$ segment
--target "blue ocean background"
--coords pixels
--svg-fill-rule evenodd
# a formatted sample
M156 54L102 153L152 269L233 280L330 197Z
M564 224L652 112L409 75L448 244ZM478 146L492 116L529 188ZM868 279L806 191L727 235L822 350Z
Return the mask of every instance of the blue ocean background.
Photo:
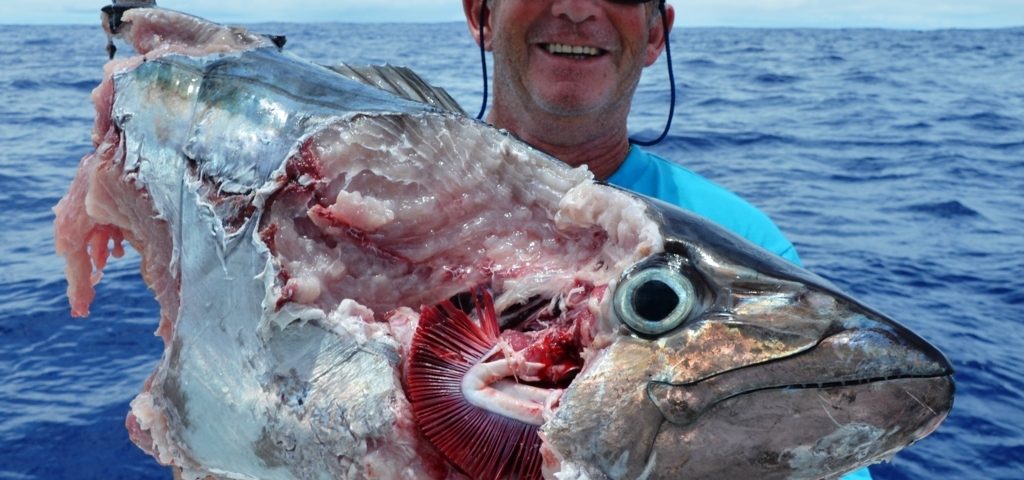
M892 30L680 29L671 37L679 96L673 131L655 151L732 189L767 212L796 245L806 266L910 327L944 351L956 367L957 397L952 414L936 433L871 470L878 479L973 478L1024 479L1024 145L1024 28L989 30L896 31ZM89 95L100 79L106 40L98 26L0 26L0 381L0 479L167 479L168 472L131 444L123 424L129 403L161 355L162 343L155 335L158 307L139 276L139 258L132 253L108 266L89 319L71 319L68 311L62 260L53 254L51 208L67 190L80 158L89 151L93 111ZM478 110L482 90L478 53L461 23L434 24L258 24L254 30L288 36L288 50L318 62L389 63L410 66L435 85L444 86L470 113ZM645 73L630 122L637 136L656 137L668 111L668 79L663 58Z

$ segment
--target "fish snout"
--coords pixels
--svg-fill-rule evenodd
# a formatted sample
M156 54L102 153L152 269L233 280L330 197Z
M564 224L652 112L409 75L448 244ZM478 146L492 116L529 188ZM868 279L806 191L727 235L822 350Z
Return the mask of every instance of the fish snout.
M951 411L955 390L950 363L937 349L887 317L856 310L840 322L844 327L829 332L811 348L780 358L719 373L689 383L648 382L645 395L666 420L654 441L652 456L659 459L658 476L669 478L683 477L744 478L755 475L788 475L795 472L819 472L822 477L872 464L933 432ZM700 445L699 449L680 451L680 445ZM729 458L752 458L746 463L729 462Z

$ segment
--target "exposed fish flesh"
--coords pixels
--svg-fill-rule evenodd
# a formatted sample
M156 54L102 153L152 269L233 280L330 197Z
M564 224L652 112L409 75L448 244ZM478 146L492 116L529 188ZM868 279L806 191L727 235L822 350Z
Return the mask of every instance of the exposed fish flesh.
M587 169L568 167L500 131L430 101L429 88L417 102L366 84L388 75L392 84L416 83L406 71L366 70L354 80L281 51L269 38L159 8L125 11L118 32L140 55L107 63L103 82L95 91L94 152L84 158L69 192L56 208L56 245L66 261L72 314L85 316L109 255L118 256L124 240L141 253L143 277L160 301L164 355L133 404L127 423L132 440L161 463L181 468L186 478L275 479L382 478L830 478L888 457L937 428L952 407L953 385L949 361L918 336L815 276L689 213L594 181Z

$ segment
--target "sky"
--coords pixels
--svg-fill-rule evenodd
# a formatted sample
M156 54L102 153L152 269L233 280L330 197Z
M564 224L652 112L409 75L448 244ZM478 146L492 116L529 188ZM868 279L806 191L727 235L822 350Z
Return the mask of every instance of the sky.
M668 0L676 7L678 27L717 26L750 27L817 27L822 28L871 27L910 29L961 28L991 28L1024 26L1024 0ZM189 13L222 23L293 22L437 22L462 21L461 0L304 0L157 0L160 6ZM0 0L0 24L88 24L98 21L98 11L106 2L89 0Z

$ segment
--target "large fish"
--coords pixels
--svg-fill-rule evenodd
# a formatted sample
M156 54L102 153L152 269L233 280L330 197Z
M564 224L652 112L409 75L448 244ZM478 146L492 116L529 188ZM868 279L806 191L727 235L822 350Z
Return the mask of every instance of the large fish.
M123 239L141 253L143 277L160 301L164 356L132 405L127 424L132 440L162 463L180 468L186 478L275 479L382 478L830 478L886 458L936 429L952 407L951 367L941 353L913 333L813 275L687 212L595 182L586 168L572 169L500 131L455 112L439 96L401 69L345 69L356 80L281 52L280 41L162 9L133 9L110 24L140 55L110 62L95 95L94 152L84 158L69 192L56 208L56 248L66 259L72 313L85 316L109 254L119 255Z

